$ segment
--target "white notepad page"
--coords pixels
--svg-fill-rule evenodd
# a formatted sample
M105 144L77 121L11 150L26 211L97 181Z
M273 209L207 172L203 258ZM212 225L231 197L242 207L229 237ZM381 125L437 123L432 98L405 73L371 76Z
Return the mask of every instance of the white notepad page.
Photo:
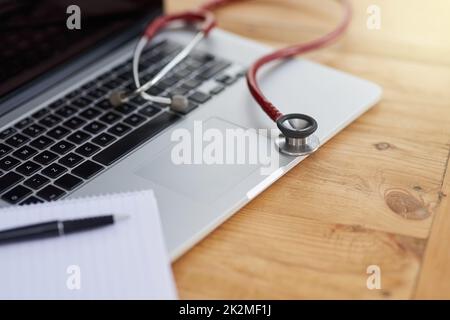
M35 223L111 214L128 214L130 218L100 229L73 234L61 237L30 241L0 246L0 299L176 299L176 292L168 256L164 244L156 200L152 191L137 192L59 201L50 203L0 209L0 230Z

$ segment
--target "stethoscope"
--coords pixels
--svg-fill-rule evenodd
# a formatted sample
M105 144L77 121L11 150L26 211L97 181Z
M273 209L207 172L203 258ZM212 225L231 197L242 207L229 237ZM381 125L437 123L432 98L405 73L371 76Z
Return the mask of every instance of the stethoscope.
M116 91L111 94L110 101L115 107L137 96L149 101L169 106L173 111L181 111L189 106L187 97L176 95L169 97L162 97L150 95L146 91L155 85L189 55L193 50L209 33L216 25L216 20L212 11L228 3L237 0L211 0L194 11L190 11L174 14L161 16L148 25L144 33L135 48L133 56L133 77L136 88L133 92ZM317 150L320 144L318 137L314 134L318 127L316 120L308 115L297 113L283 115L264 95L257 81L257 72L265 65L274 61L291 57L327 46L333 42L344 33L350 23L352 10L348 0L336 0L342 3L344 12L342 20L333 31L319 38L306 43L298 44L275 51L258 59L249 69L246 76L248 88L253 97L267 115L274 121L281 132L279 138L275 141L281 153L293 156L302 156L310 154ZM139 77L139 63L142 52L148 43L164 28L174 22L201 23L200 30L185 48L181 51L160 71L148 82L141 84Z

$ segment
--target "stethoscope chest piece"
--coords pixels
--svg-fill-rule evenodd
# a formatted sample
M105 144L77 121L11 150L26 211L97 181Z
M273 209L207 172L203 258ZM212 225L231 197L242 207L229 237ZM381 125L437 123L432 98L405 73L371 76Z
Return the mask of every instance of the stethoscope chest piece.
M314 134L317 129L317 122L310 116L302 114L288 114L280 117L277 121L277 125L281 132L280 136L276 140L275 142L280 152L290 156L305 156L314 152L319 148L320 144L319 138Z

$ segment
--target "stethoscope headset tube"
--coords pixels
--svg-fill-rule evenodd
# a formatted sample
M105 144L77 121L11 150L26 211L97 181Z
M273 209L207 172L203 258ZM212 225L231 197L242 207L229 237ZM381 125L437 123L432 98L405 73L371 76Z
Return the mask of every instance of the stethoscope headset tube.
M169 98L152 96L144 92L154 85L166 74L185 58L192 51L199 41L208 35L217 22L212 11L237 0L210 0L196 10L161 16L153 21L147 28L135 52L133 60L133 75L137 90L128 93L120 92L114 92L109 99L114 106L125 102L134 96L139 95L148 101L157 101L169 105L175 111L179 112L188 107L188 100L182 96L176 96ZM341 21L337 27L329 33L312 41L295 45L277 50L258 59L255 63L251 65L246 75L248 88L252 96L262 109L277 125L281 132L280 137L275 141L280 152L292 156L304 156L316 151L320 144L318 137L314 134L318 127L316 120L310 116L297 113L284 115L264 95L258 83L257 78L258 71L267 64L282 59L286 59L330 45L338 39L346 30L351 20L352 10L348 0L336 0L342 4L344 13ZM146 44L151 41L158 32L174 21L182 21L188 23L202 23L199 34L193 39L191 43L151 80L144 84L140 85L137 67L141 51Z

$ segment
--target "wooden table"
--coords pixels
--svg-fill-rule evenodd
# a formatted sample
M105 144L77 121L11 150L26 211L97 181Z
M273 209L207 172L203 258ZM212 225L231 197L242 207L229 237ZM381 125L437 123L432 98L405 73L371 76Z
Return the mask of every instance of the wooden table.
M426 3L420 0L353 0L355 18L346 37L334 47L311 54L308 58L376 82L385 89L382 101L244 208L172 265L181 298L223 298L230 299L253 298L295 299L314 298L367 298L371 299L450 298L450 183L449 157L450 143L450 3L446 0L434 0ZM218 14L221 28L277 46L311 38L328 31L338 19L339 10L326 0L250 0L222 9ZM366 27L367 9L372 3L381 7L381 30L370 30ZM381 290L369 290L366 285L369 265L378 265L381 271ZM171 0L165 4L168 11L195 7L197 0ZM287 203L297 203L302 205L292 206Z

